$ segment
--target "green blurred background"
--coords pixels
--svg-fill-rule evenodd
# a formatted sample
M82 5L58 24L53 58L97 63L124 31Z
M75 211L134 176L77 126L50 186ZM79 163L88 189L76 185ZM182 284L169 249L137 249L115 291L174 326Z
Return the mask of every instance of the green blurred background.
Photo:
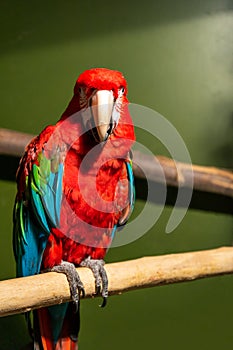
M85 69L98 66L118 69L124 73L128 81L130 101L150 107L166 117L177 129L188 147L193 163L232 168L232 62L233 2L226 0L213 0L195 1L185 0L113 1L29 1L0 1L1 31L0 59L1 93L1 126L35 134L49 123L54 123L60 116L72 95L72 89L77 76ZM99 300L83 300L81 304L82 326L80 336L80 349L146 349L150 348L175 349L233 349L233 290L232 275L216 278L132 292L110 298L107 309L98 308ZM232 220L230 216L190 210L174 233L167 235L164 230L172 208L166 208L155 226L139 240L127 246L111 249L106 257L107 262L131 259L143 256L206 249L232 244ZM11 247L12 209L15 193L15 183L1 180L0 185L0 267L0 279L14 278L14 261ZM30 341L22 315L0 318L0 350L19 350ZM154 153L166 154L164 147L155 140L152 147ZM143 201L137 200L134 216L143 207ZM147 137L138 131L138 140L143 143ZM2 179L6 169L1 167Z

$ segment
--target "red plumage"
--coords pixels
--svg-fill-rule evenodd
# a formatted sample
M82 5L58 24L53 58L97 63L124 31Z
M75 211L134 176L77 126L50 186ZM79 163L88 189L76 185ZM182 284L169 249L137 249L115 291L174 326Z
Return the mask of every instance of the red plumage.
M61 263L61 261L67 261L78 265L88 257L95 259L103 259L112 239L111 234L114 227L126 218L129 212L128 196L129 190L129 184L126 163L129 159L129 151L135 139L133 124L128 110L126 94L127 90L126 82L121 73L103 68L97 68L86 71L80 75L74 88L74 94L69 104L58 123L54 126L48 126L29 144L23 157L17 174L18 190L17 199L21 200L25 196L26 186L26 179L32 170L33 164L39 164L39 155L43 151L48 158L52 157L55 146L61 150L60 161L64 161L63 190L63 197L61 206L60 225L52 228L43 254L41 270L50 268ZM99 90L111 91L117 110L117 102L120 117L114 125L108 138L104 145L97 139L86 123L85 118L80 111L87 109L92 96ZM40 331L42 335L44 349L55 349L53 345L46 345L46 339L51 333L41 320L48 317L48 310L41 310L39 314ZM75 349L74 344L68 343L67 339L60 337L59 341L64 343L60 348L58 344L56 349ZM68 326L65 320L63 328Z

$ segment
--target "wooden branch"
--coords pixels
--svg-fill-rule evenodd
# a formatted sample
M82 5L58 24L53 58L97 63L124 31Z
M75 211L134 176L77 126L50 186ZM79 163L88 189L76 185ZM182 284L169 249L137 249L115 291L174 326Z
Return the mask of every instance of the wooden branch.
M164 179L161 175L161 167L162 167L166 182L167 185L176 187L180 186L189 187L191 178L193 172L194 190L196 190L225 195L233 198L233 172L228 170L219 169L215 167L209 167L187 164L172 160L166 157L160 156L153 157L142 153L135 150L134 155L134 159L133 168L135 177L145 179L143 168L147 175L147 180L164 183ZM6 129L0 129L0 154L19 156L23 154L25 147L33 137L33 135Z
M0 154L2 154L14 156L21 157L24 152L26 146L34 136L35 135L20 132L12 130L0 128Z
M196 190L219 194L231 197L233 198L233 172L228 170L219 169L215 167L210 167L188 164L176 161L166 157L160 156L155 156L155 157L143 154L135 150L134 155L134 164L133 162L135 176L139 178L145 178L143 171L145 168L147 175L147 179L150 180L163 183L165 177L167 185L176 187L180 186L185 187L189 187L193 176L193 188ZM161 166L163 170L163 176L161 176ZM142 167L138 166L142 163Z
M233 274L233 247L223 247L218 249L150 257L146 257L134 260L109 264L105 265L109 280L109 294L120 294L125 291L168 284L194 280L207 277L211 277L224 274ZM68 284L65 275L53 272L22 278L0 281L0 316L5 316L13 314L25 312L40 307L62 303L70 300L70 296ZM77 270L84 284L86 293L86 297L92 297L94 292L94 281L93 276L90 270L86 268L78 268Z

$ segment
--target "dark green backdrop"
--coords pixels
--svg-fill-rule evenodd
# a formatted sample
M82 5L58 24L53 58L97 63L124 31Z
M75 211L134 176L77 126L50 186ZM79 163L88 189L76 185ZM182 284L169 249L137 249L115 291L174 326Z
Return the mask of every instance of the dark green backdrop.
M37 134L46 124L55 122L61 114L70 98L76 77L84 70L91 67L100 66L118 69L125 73L129 85L129 97L131 101L155 109L172 122L183 138L189 150L193 163L226 167L232 166L232 51L232 2L224 0L191 1L187 0L113 1L12 1L2 0L0 4L1 30L0 60L1 94L1 126ZM108 307L103 310L98 308L99 300L84 300L81 304L82 327L80 337L80 350L104 349L177 349L181 350L212 349L231 349L233 345L233 290L232 275L182 284L137 291L110 298ZM125 260L143 256L210 248L232 244L232 219L228 216L190 210L178 228L170 235L165 234L165 228L171 209L167 207L155 226L139 240L127 246L111 249L107 256L106 261ZM0 279L14 277L14 262L11 248L12 210L15 192L15 183L1 180L0 185L1 194L0 199ZM29 341L22 315L0 319L0 350L18 350ZM164 148L156 140L152 146L153 153L164 154ZM134 210L136 214L144 204L139 199ZM7 162L1 168L2 179L6 171ZM138 137L143 143L144 134L138 131Z

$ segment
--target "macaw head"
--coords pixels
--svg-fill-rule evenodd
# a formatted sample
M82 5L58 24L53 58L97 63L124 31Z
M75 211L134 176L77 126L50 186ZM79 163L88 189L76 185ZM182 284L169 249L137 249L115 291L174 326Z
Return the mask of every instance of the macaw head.
M118 124L122 111L123 107L128 101L126 96L127 92L127 84L125 79L121 73L117 71L104 68L95 68L85 71L79 76L75 84L73 102L71 104L70 113L79 110L88 110L92 126L89 128L93 130L93 134L97 142L101 142L106 141L116 128Z
M126 95L127 91L127 84L125 79L120 72L104 68L96 68L87 70L81 74L77 80L73 93L79 95L80 109L90 107L94 129L92 129L97 131L95 136L99 142L106 141L118 124L122 105L127 101Z

